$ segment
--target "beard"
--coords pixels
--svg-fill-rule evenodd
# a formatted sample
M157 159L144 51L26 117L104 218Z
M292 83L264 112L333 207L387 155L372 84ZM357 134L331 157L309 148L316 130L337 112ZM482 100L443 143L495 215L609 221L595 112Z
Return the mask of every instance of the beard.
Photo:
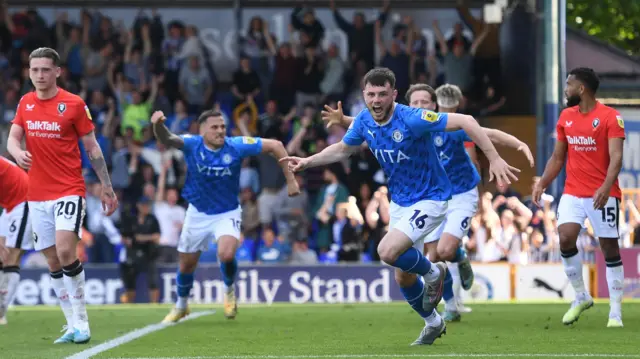
M566 106L568 107L572 107L576 106L580 104L581 100L580 96L576 95L573 95L566 98Z
M374 111L374 109L373 105L369 106L368 108L370 113L375 121L380 123L383 122L387 121L391 112L393 108L393 103L386 108L381 108L381 111L378 112Z

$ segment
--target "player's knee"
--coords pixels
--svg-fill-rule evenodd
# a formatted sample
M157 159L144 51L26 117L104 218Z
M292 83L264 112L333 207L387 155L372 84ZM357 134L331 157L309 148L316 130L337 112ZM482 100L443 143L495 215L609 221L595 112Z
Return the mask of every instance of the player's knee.
M577 238L581 230L581 226L578 224L571 223L561 224L558 229L558 233L560 248L563 251L568 251L576 249Z
M383 241L378 245L377 251L381 261L388 264L394 264L397 259L400 253L391 245L387 242Z
M234 260L235 256L235 250L232 248L224 248L226 249L221 249L218 254L218 255L220 262L230 262Z
M415 283L415 280L417 280L417 276L414 274L408 273L403 271L399 269L395 269L394 273L394 277L396 282L400 287L405 288L410 286Z
M455 257L458 245L455 241L441 241L437 248L437 252L439 260L445 261L452 261Z
M42 251L45 256L50 271L53 272L61 271L62 270L62 266L58 257L55 247L50 247Z

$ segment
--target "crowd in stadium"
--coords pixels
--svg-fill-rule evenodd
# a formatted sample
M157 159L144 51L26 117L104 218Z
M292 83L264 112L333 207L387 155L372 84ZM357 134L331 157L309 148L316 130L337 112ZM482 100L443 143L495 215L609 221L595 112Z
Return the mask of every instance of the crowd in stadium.
M465 7L459 8L460 22L452 29L440 29L435 21L433 25L437 40L434 54L427 50L427 42L408 17L392 26L392 38L383 38L381 28L388 25L388 2L375 22L367 22L362 14L346 20L334 6L335 21L348 38L348 59L341 59L337 45L323 43L324 25L314 17L313 9L294 8L289 24L291 43L275 38L263 18L254 17L239 42L240 60L228 93L216 78L216 67L198 37L198 29L188 24L188 19L163 19L153 10L141 10L132 28L124 28L118 20L102 16L99 11L83 11L80 23L72 23L63 12L52 25L45 22L36 10L9 13L4 6L0 10L0 133L5 137L20 97L31 89L27 62L30 51L41 46L54 47L65 62L59 86L81 95L89 106L100 145L111 168L112 183L122 205L112 217L102 215L99 197L100 185L86 159L87 209L84 235L78 249L83 261L91 263L124 262L136 255L155 257L159 263L174 263L177 258L176 247L185 213L185 204L179 194L186 175L181 152L156 142L149 121L152 111L161 110L167 115L167 125L175 134L198 132L196 118L202 110L216 108L224 113L229 134L273 138L282 141L290 154L305 157L341 140L345 130L336 126L326 129L319 113L325 103L334 108L340 100L347 115L355 116L364 106L360 85L362 76L375 65L387 67L396 72L399 103L411 83L421 82L436 86L447 82L460 86L466 98L459 110L478 117L499 113L506 100L501 89L498 30L491 27L471 38L462 33L463 24L473 29L476 21ZM244 162L241 177L243 243L237 257L242 262L310 264L320 262L379 260L375 249L389 223L386 181L371 151L364 149L345 163L311 169L297 176L303 194L288 198L285 180L275 159L265 154ZM547 196L544 208L537 208L527 200L528 193L519 193L508 187L481 195L480 212L473 219L465 247L474 261L522 263L561 261L555 227L555 201ZM137 245L124 235L133 217L147 211L155 216L157 225L144 229L160 235L159 243L129 250L125 259L119 255L123 246ZM578 242L584 262L594 262L598 243L587 229ZM631 202L632 215L628 223L621 223L621 245L629 246L629 235L640 222L640 215ZM39 253L27 256L23 267L47 265ZM214 246L200 259L205 262L216 261L216 250Z

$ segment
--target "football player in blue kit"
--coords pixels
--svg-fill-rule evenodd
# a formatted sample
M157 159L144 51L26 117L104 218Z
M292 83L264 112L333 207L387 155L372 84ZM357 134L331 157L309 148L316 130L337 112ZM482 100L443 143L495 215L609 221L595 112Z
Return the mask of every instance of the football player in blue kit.
M388 180L388 186L391 197L390 212L390 229L377 247L381 261L396 268L396 272L404 272L423 277L408 287L401 287L401 291L411 306L425 321L425 327L412 345L429 345L446 332L445 322L435 310L442 297L447 268L445 263L432 263L423 254L425 236L438 228L447 214L447 203L451 198L452 188L446 173L440 162L433 143L432 132L464 130L485 153L490 162L490 174L501 183L511 183L511 179L517 180L515 173L519 170L507 164L498 154L494 146L473 117L459 114L441 114L428 110L413 108L396 103L395 74L387 68L376 68L365 74L363 95L367 106L355 119L341 141L308 158L290 157L283 159L294 172L343 160L358 150L365 141L381 166Z
M456 298L460 298L460 293L454 296L453 285L454 276L460 275L461 287L468 291L473 283L473 273L470 262L461 244L468 231L471 218L476 214L478 203L478 194L477 187L481 178L467 151L465 144L472 141L463 130L449 132L433 132L433 139L437 154L447 174L452 187L452 199L449 201L446 218L435 231L428 234L425 239L425 251L432 262L447 261L451 263L445 278L443 296L445 303L445 311L442 318L446 321L460 321L460 306ZM455 113L462 97L462 93L457 86L446 84L435 91L431 86L424 84L413 84L406 94L406 99L410 106L434 111L437 106L441 113ZM495 129L482 128L493 143L500 144L522 151L533 167L533 156L528 146L513 136ZM322 118L331 125L350 126L354 118L349 116L343 116L340 102L337 111L326 106ZM416 282L417 276L396 270L396 279L401 287L410 287ZM470 148L475 151L475 146Z
M164 319L165 323L175 322L189 314L188 299L193 284L194 274L201 252L206 251L211 240L216 240L221 271L225 285L224 313L227 318L232 319L237 315L237 306L234 284L237 268L237 263L235 257L241 230L241 209L239 203L239 179L242 161L246 157L268 152L277 159L285 158L287 153L282 143L276 140L247 137L227 137L224 119L218 111L209 110L202 113L198 119L200 135L179 135L170 132L164 124L165 116L160 110L152 114L151 121L156 138L165 145L182 150L187 164L187 175L182 194L189 204L177 249L179 253L179 268L177 276L177 301L175 306ZM294 196L300 193L298 183L284 162L281 166L286 178L289 196Z
M445 283L443 298L445 302L445 311L442 317L447 321L459 321L461 317L459 307L456 298L460 298L460 292L454 294L453 285L453 277L459 274L461 287L466 290L470 289L473 283L473 273L470 262L462 245L463 238L467 235L471 219L476 215L479 199L477 186L480 182L480 177L474 164L468 154L466 144L472 142L464 131L434 133L434 144L441 162L447 173L453 188L452 198L449 202L447 217L437 230L429 234L425 240L431 260L445 260L449 262L449 270ZM407 100L412 107L418 107L425 98L432 99L438 106L438 111L442 113L455 113L463 96L461 90L455 85L445 84L434 90L423 83L411 87L407 94ZM513 136L499 130L484 128L483 129L492 142L512 148L523 153L529 162L530 166L534 167L534 160L531 151L527 145ZM470 146L471 151L475 151L475 146Z

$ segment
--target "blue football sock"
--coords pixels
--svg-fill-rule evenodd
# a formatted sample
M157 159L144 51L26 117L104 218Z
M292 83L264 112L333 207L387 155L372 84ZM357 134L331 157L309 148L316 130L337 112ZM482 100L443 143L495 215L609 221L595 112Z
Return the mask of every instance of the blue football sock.
M178 271L176 280L177 284L177 291L178 297L188 297L192 288L194 279L193 273L182 273Z
M405 272L417 274L424 276L426 274L430 271L432 264L417 248L411 247L399 256L393 264L391 265L400 269Z
M411 307L423 318L426 318L431 314L426 312L423 308L424 284L422 278L418 277L415 283L410 286L405 288L401 287L400 289L403 295Z
M453 263L457 263L465 259L466 257L466 252L462 247L458 247L457 252L456 250L455 256L451 262Z
M224 282L227 287L233 286L235 279L237 271L237 262L235 258L230 262L221 262L220 267L223 277Z

